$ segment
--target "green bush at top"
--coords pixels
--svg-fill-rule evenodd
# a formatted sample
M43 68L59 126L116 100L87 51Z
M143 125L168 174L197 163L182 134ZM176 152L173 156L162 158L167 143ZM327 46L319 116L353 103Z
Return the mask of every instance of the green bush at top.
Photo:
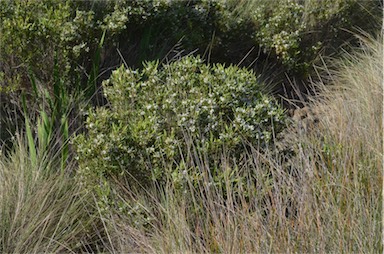
M92 66L91 61L104 30L106 31L105 46L107 52L114 53L116 47L120 48L127 61L133 64L150 59L161 58L182 38L182 49L189 51L197 49L202 53L209 47L212 62L228 62L237 64L252 47L260 48L270 57L269 61L283 64L287 70L306 71L323 48L335 48L354 36L346 30L353 30L356 26L368 31L378 27L374 20L382 15L379 6L379 1L337 0L315 1L284 0L272 1L261 0L249 1L227 1L221 0L175 1L157 0L153 1L131 0L107 1L35 0L26 1L16 0L14 1L0 1L0 25L1 29L0 46L0 78L2 90L17 89L19 84L28 85L27 69L31 69L39 80L49 84L52 80L52 67L56 58L62 73L73 78L74 72L82 76L85 70L89 73ZM103 59L110 62L117 63L112 59ZM117 58L118 54L108 54Z
M46 0L44 1L0 1L0 13L1 39L0 37L1 86L0 91L10 91L19 89L21 84L25 87L28 82L28 70L37 71L40 80L51 80L51 76L54 59L53 49L56 48L56 52L62 56L66 54L61 50L59 42L61 29L70 16L69 6L63 1Z
M130 174L142 184L146 184L153 178L160 179L168 173L175 175L186 169L182 159L190 150L188 140L192 140L199 153L207 155L211 169L220 162L214 158L224 150L231 156L240 159L248 142L262 149L272 144L274 135L280 132L285 125L284 111L272 99L261 92L262 88L254 74L250 71L233 66L226 67L220 64L207 65L199 58L187 57L178 61L159 67L157 62L146 63L141 71L122 67L113 72L112 76L103 83L104 93L109 102L108 106L91 110L86 121L87 133L77 136L74 142L76 146L80 171L83 176L105 176L116 174Z
M82 4L80 1L58 0L34 0L28 1L17 0L13 1L0 1L0 23L2 35L0 39L1 85L0 91L11 91L23 88L30 92L31 84L28 75L32 72L37 80L49 90L54 78L54 66L58 68L59 74L65 81L66 85L71 85L70 78L74 78L76 70L80 74L80 66L86 67L95 51L102 34L103 29L109 29L102 19L97 21L95 12L90 8L85 10L80 8Z
M311 65L319 60L319 55L329 55L339 51L339 47L349 41L354 41L354 33L360 29L373 34L379 29L382 12L380 7L380 1L338 0L276 0L272 1L264 0L245 1L229 0L228 5L222 12L230 15L223 15L222 24L218 26L223 32L230 24L238 24L233 28L244 27L240 36L236 34L237 40L248 39L250 32L255 46L259 46L261 50L268 55L268 61L281 64L284 70L297 74L309 74Z

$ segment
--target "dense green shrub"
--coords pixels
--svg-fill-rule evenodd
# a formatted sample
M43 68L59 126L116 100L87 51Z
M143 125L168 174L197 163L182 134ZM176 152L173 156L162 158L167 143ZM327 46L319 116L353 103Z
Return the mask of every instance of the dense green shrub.
M43 79L49 75L52 69L54 58L54 54L50 53L55 47L61 56L65 53L59 49L58 43L60 39L61 28L69 18L70 14L69 7L66 2L51 0L47 1L1 1L0 4L1 29L2 35L0 39L0 46L1 54L0 56L2 81L1 89L7 91L17 89L21 84L25 84L28 81L26 75L31 66L33 71L43 70L38 72L40 79Z
M262 88L252 72L233 66L226 67L220 64L207 65L199 58L188 57L161 67L155 62L146 63L142 71L121 67L115 71L109 79L103 83L104 93L110 104L106 107L99 108L90 111L86 123L88 133L77 136L74 142L77 148L80 172L84 175L130 174L144 184L152 178L160 179L167 173L177 173L186 170L182 156L190 152L192 145L200 152L207 155L214 168L214 164L220 162L213 159L224 148L239 160L248 142L263 149L272 144L274 135L280 132L285 125L284 111L272 99L261 92ZM189 139L194 140L194 144L187 144ZM168 166L171 172L163 172Z
M337 51L342 44L349 40L353 39L353 33L358 29L362 29L368 32L374 32L378 29L377 22L380 18L381 14L379 6L379 1L337 0L326 0L322 1L312 0L305 1L295 0L265 1L255 1L254 8L248 11L244 16L250 16L254 24L255 40L265 51L271 51L276 57L277 61L282 63L288 71L292 71L298 73L307 73L312 64L316 62L320 54L324 55L326 50L328 55Z
M31 82L29 76L32 72L39 84L43 85L45 89L52 91L52 85L55 81L55 77L59 76L63 79L63 83L69 87L72 83L70 77L74 77L74 73L81 64L79 56L91 51L95 48L96 43L100 38L94 28L93 11L82 12L75 9L72 5L72 1L50 0L36 1L0 1L0 10L2 35L0 39L0 54L1 91L19 91L21 88L31 93Z
M125 16L118 16L119 12L114 3L99 3L93 6L83 1L55 0L34 0L30 1L17 0L13 1L0 1L0 25L1 29L0 46L0 73L1 91L13 91L22 88L31 89L28 74L33 73L36 79L47 88L52 84L56 70L65 81L68 86L74 85L72 81L85 71L90 73L91 61L104 31L111 35L108 39L113 41L113 35L124 29Z
M0 18L2 34L0 41L1 52L0 59L1 64L0 77L2 90L11 90L21 84L28 84L27 70L31 69L42 82L49 83L52 79L52 68L55 58L60 66L60 70L73 78L74 72L82 76L84 71L89 73L92 66L91 60L104 30L106 31L105 48L109 55L117 59L108 59L108 55L103 56L103 60L114 65L119 61L119 56L114 53L117 46L131 65L137 65L144 60L163 58L176 43L182 39L180 51L184 49L188 51L198 49L202 55L209 47L211 62L238 63L253 46L265 52L264 58L268 57L270 61L282 64L286 70L305 72L324 48L335 48L353 35L347 31L359 27L365 30L376 28L372 20L380 16L379 1L340 0L336 1L327 0L319 2L314 0L305 1L293 0L265 1L266 0L244 1L201 0L197 1L167 1L163 0L149 1L136 0L104 1L63 1L59 0L25 1L0 1ZM258 58L262 63L264 57Z

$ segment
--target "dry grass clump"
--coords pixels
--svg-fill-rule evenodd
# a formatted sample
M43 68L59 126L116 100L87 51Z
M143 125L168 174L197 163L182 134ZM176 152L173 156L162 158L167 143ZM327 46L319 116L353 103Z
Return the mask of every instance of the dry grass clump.
M0 253L39 253L46 252L53 253L85 250L98 238L95 234L94 226L97 220L92 217L92 207L87 196L81 189L76 180L58 168L54 168L52 157L46 156L40 156L37 164L32 162L25 139L19 137L16 141L12 152L7 155L1 153L0 158Z

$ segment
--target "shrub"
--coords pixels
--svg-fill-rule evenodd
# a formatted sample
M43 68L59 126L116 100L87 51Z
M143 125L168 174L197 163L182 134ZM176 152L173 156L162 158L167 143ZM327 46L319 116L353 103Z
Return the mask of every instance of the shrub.
M250 16L254 25L255 39L264 51L271 51L276 58L276 61L282 63L288 71L292 71L296 73L308 73L310 67L317 59L320 54L328 54L335 53L342 44L354 38L352 32L359 28L369 32L374 32L378 29L377 22L381 17L379 3L375 1L358 1L354 0L350 1L342 0L334 1L326 0L321 2L314 0L305 1L293 0L282 0L272 2L268 1L259 1L255 8L250 9L246 15Z
M38 71L38 76L42 79L49 80L52 69L54 59L53 48L61 55L65 54L60 45L60 37L61 29L70 16L70 9L66 2L51 0L43 1L2 1L0 4L0 11L2 34L0 41L0 51L1 49L0 61L2 65L0 70L2 75L1 85L1 90L6 91L19 89L21 84L25 87L28 82L27 73L30 66L33 71Z
M226 67L220 64L205 65L199 57L186 57L178 61L159 67L157 62L146 63L142 71L128 69L123 66L113 72L111 77L103 83L105 96L110 102L109 106L91 110L85 124L89 133L77 136L74 142L77 148L80 171L84 175L128 174L133 176L141 183L146 184L151 178L160 179L165 175L165 169L176 175L181 171L189 169L181 154L187 154L190 146L194 146L209 157L210 163L215 164L220 162L215 156L224 148L239 159L246 145L244 140L261 148L266 148L273 143L273 135L281 131L285 122L284 112L272 99L261 92L262 88L254 74L250 71L233 66ZM183 142L191 136L196 142L191 145Z
M0 1L0 25L2 33L0 40L0 60L1 64L0 73L1 91L9 92L22 88L31 89L31 83L28 77L29 72L33 72L40 82L48 85L54 81L54 65L60 71L60 75L67 80L66 84L71 86L71 78L77 78L77 74L84 72L79 66L85 67L85 71L89 72L90 61L97 47L104 30L113 35L125 28L121 21L117 20L117 11L109 4L104 4L107 11L101 11L97 4L93 7L81 2L55 0L29 1L17 0L13 1Z
M31 68L42 81L51 81L52 66L56 55L63 72L76 70L78 74L84 72L78 66L83 66L88 73L92 65L90 60L105 29L106 32L106 51L112 51L118 45L126 56L129 52L133 64L150 59L162 58L182 38L183 49L189 50L199 49L201 54L210 47L210 56L213 62L222 62L239 63L252 47L258 47L267 54L272 53L269 60L283 64L286 69L298 72L307 70L323 48L331 49L337 47L353 36L348 31L357 27L369 31L378 28L373 20L382 16L379 1L340 0L336 1L325 0L320 3L314 0L305 1L293 0L266 1L262 0L254 1L167 1L163 0L149 1L62 1L58 0L28 1L0 1L0 24L2 29L0 61L2 65L0 72L0 81L6 85L1 86L3 90L17 89L19 84L28 83L27 69Z

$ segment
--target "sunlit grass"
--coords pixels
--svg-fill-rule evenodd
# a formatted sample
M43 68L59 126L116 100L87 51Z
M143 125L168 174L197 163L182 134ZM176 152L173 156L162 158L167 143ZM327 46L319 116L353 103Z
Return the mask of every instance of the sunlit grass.
M26 139L22 137L17 137L12 153L0 155L0 253L30 253L53 252L67 252L79 250L92 243L92 226L94 222L91 216L92 207L89 199L78 184L75 178L57 168L48 161L53 158L45 157L36 157L33 161L30 156ZM43 162L40 160L48 160Z

